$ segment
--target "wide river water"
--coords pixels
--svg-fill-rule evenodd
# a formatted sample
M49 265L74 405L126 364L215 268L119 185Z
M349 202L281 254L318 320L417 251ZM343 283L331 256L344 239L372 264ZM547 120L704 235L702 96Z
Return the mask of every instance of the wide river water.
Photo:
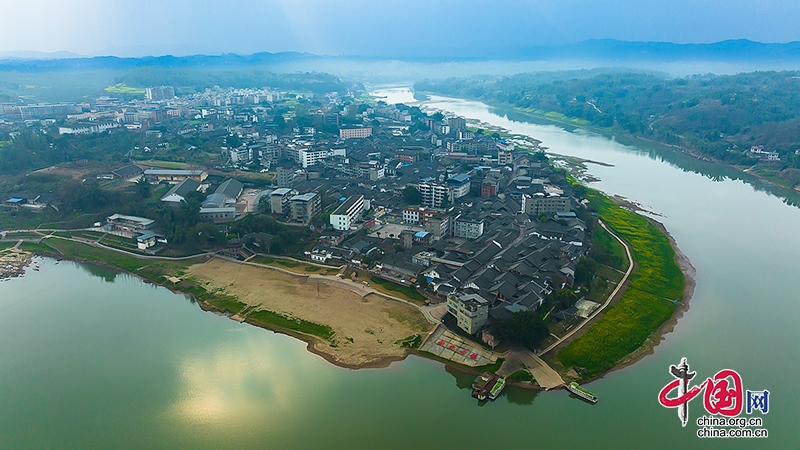
M522 117L475 102L434 97L425 104L536 137L553 152L609 163L614 167L590 165L590 172L601 179L592 186L641 203L656 213L696 268L697 287L690 308L651 356L587 385L601 400L593 406L571 397L564 391L538 393L508 388L500 399L481 407L468 395L471 376L452 373L439 363L414 356L384 369L349 370L336 367L306 351L304 342L204 312L184 296L105 269L48 259L38 260L41 269L0 284L0 449L74 448L79 449L142 448L696 448L797 448L800 392L793 384L800 369L800 301L800 211L793 193L766 187L733 171L693 160L668 150L622 144L602 135L523 121ZM676 411L659 406L657 392L672 379L668 365L677 363L686 356L698 383L724 368L740 372L746 390L770 390L769 413L762 418L770 436L764 440L700 440L694 420L704 413L701 397L690 403L690 423L682 429ZM389 101L414 101L408 90L382 91Z

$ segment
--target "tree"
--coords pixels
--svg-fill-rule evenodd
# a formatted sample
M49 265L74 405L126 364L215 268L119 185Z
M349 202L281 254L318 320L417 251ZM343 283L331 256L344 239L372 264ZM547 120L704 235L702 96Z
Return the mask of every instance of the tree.
M380 121L376 120L378 119L373 119L371 122L371 124L375 127L377 127L381 125Z
M406 203L414 205L422 203L422 195L416 187L409 185L404 188L402 192L403 198Z
M151 197L151 184L147 181L145 177L141 177L136 184L137 190L140 196L145 199Z
M226 137L226 144L227 144L229 148L236 148L240 147L242 143L240 138L235 134L231 134Z
M505 339L519 343L529 349L533 350L538 347L542 340L549 335L549 330L547 326L535 311L528 310L513 313L510 319L501 319L496 321L494 327L495 332L500 339Z

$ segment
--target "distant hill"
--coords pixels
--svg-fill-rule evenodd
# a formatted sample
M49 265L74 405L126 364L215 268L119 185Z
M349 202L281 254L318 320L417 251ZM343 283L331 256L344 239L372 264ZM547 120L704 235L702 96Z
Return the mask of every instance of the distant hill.
M460 55L413 57L343 56L321 56L308 53L288 52L272 53L264 52L247 55L232 54L177 56L170 55L127 58L112 56L58 58L51 55L40 58L30 59L0 57L0 71L41 72L109 70L127 70L139 67L151 67L167 69L236 69L252 67L267 67L287 62L319 60L378 61L389 59L420 62L507 60L586 60L623 62L630 61L689 61L693 60L712 61L775 61L800 60L800 42L780 43L763 43L746 40L730 40L707 44L680 44L665 42L633 42L608 39L602 39L557 46L510 47L484 54L473 53L469 56Z
M685 61L692 60L715 61L761 61L784 60L800 60L800 42L778 43L761 43L744 39L724 41L706 44L680 44L665 42L633 42L608 39L600 39L559 46L522 48L503 53L504 58L521 59L584 59L626 61L635 60L658 61Z

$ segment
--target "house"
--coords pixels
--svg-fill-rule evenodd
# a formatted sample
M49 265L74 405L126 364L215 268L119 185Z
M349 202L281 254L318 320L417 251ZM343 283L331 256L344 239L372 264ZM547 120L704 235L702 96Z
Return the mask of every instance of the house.
M111 173L119 178L124 180L128 180L140 177L143 173L143 169L135 164L129 164L131 165L124 166L114 170Z
M152 229L155 225L155 220L136 216L123 215L119 214L114 214L114 215L107 217L107 223L106 228L110 231L115 230L131 232Z
M174 186L161 198L161 201L168 203L172 206L179 206L181 203L189 193L196 191L200 188L200 183L192 178L186 178Z
M457 326L471 335L475 334L488 323L488 317L489 301L477 294L463 294L458 296L454 295L448 296L447 303L447 311L457 318Z
M291 207L291 217L293 221L301 222L306 225L310 223L313 218L321 212L321 199L319 195L313 192L294 196L290 199Z
M148 248L155 246L157 238L154 233L148 232L136 237L138 249L142 250L146 250Z
M288 188L277 188L270 195L271 213L285 215L290 212L290 200L299 193L298 191Z
M363 194L358 196L351 196L336 209L330 216L330 223L333 228L340 231L346 231L350 229L355 221L361 218L361 215L364 208L364 198Z

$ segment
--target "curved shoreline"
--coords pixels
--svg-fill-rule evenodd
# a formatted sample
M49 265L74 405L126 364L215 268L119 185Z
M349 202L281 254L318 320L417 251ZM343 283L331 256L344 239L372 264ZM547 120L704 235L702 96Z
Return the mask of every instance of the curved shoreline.
M672 236L661 222L648 217L647 219L666 235L675 253L675 260L684 276L685 286L683 293L683 298L678 304L670 318L666 321L648 337L644 344L621 360L610 369L585 381L591 381L601 378L607 374L627 367L634 364L649 355L654 354L656 347L666 339L666 335L672 332L680 319L690 307L690 301L693 296L696 286L696 270L688 258L680 249Z

